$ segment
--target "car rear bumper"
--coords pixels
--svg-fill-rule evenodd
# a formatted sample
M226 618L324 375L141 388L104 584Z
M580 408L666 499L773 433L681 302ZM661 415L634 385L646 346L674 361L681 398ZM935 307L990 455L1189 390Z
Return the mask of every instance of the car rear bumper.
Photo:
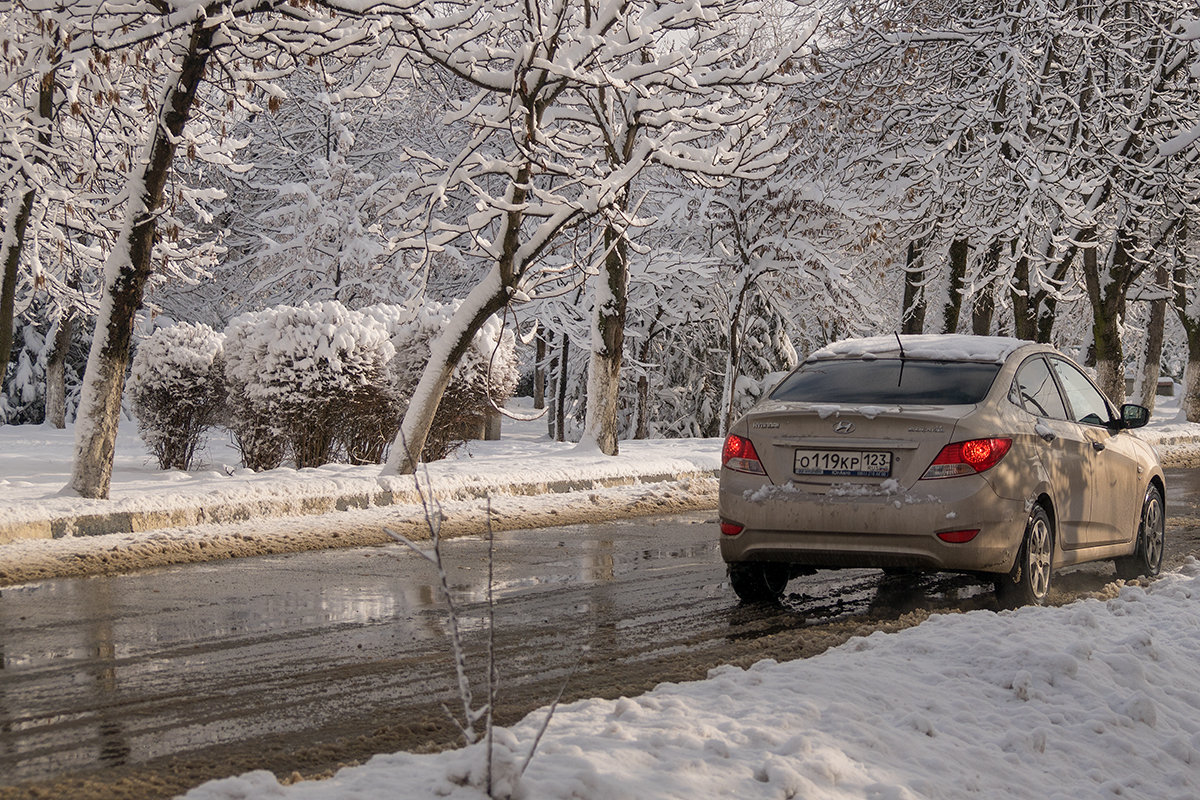
M1029 513L1025 501L1000 498L982 477L975 476L918 482L912 491L886 491L879 486L866 484L803 488L793 484L778 486L764 485L764 478L723 470L719 506L721 520L744 528L736 535L721 534L720 549L725 562L772 561L815 567L905 567L928 570L1004 573L1010 570L1020 546ZM938 532L973 530L980 531L969 543L948 543L937 537Z

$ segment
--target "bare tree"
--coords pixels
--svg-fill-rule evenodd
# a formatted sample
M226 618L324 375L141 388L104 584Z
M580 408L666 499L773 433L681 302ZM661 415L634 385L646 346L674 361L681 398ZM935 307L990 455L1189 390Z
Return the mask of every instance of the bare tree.
M406 415L387 469L411 474L441 395L471 335L492 313L535 292L539 263L563 232L595 216L609 221L588 261L602 270L597 354L604 367L592 371L596 408L586 434L608 452L616 452L613 392L619 375L621 308L627 266L621 251L632 182L654 162L719 181L768 173L775 160L772 141L757 132L788 74L784 66L804 44L804 33L768 56L756 57L748 50L749 34L759 23L748 5L707 0L687 6L627 0L602 7L586 0L549 4L491 0L485 4L431 3L404 14L411 50L428 64L465 81L478 92L451 112L473 131L468 147L448 162L416 153L425 169L425 204L415 217L414 243L434 250L452 246L478 260L482 274L444 337L437 343ZM449 198L468 199L476 209L464 222L441 220L436 212Z

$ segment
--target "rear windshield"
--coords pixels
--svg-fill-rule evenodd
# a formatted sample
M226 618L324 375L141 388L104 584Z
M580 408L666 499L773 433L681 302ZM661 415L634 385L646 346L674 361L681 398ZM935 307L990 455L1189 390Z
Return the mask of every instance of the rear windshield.
M806 363L782 381L769 397L774 400L822 403L861 404L952 405L979 403L987 393L1001 365L993 363L980 363L890 359L861 360L857 359L838 359Z

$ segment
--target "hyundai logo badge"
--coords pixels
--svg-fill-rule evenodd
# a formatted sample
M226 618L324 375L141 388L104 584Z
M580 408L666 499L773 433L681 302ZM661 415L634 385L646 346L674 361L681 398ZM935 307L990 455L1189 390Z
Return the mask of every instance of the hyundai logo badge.
M847 434L852 433L855 429L855 425L849 421L844 420L838 422L834 427L834 431L839 434Z

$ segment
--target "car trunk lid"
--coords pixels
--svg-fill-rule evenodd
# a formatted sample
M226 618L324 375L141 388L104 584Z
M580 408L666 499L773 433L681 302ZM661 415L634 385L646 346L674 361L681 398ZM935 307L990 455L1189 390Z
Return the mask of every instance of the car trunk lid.
M745 419L749 436L769 477L776 485L792 482L798 487L823 492L838 484L880 485L895 480L897 489L910 490L944 446L952 441L956 422L977 408L973 405L864 406L793 402L768 402L751 411Z

